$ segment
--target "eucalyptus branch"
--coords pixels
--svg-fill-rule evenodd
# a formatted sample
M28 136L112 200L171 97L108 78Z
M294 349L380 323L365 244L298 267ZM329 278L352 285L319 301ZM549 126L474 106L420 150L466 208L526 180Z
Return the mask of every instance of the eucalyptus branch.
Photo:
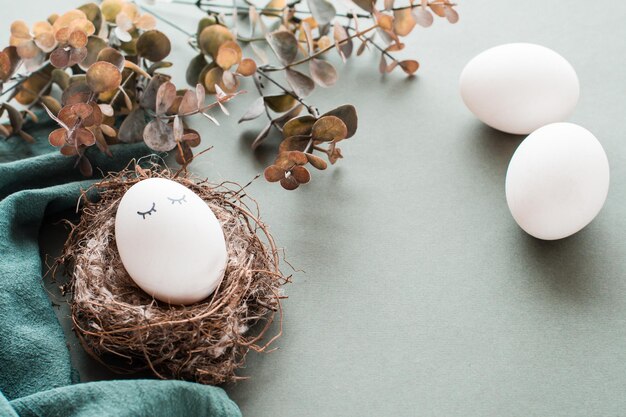
M352 39L360 37L373 30L379 27L378 24L376 24L362 31L349 36L342 40L317 51L316 52L301 59L288 64L281 67L265 67L265 72L281 71L307 62L314 58L319 56L330 50L334 49L337 45L341 45L346 43Z

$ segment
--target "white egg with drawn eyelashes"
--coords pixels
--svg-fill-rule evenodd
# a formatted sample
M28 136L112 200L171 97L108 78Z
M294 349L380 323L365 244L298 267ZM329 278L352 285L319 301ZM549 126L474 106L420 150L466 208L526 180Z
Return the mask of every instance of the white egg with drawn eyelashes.
M129 275L138 286L156 299L173 304L191 304L202 300L207 297L216 289L223 277L227 262L227 250L223 231L217 218L206 202L190 189L176 182L161 178L151 178L140 181L127 190L119 204L115 220L115 239L122 262Z

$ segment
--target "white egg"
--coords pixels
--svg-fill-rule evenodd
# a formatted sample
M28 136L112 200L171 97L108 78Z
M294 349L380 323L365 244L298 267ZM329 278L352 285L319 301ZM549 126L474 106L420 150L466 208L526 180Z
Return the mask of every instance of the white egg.
M511 159L506 176L506 197L509 208L515 220L523 230L535 237L546 240L554 240L569 236L579 231L592 221L600 211L606 199L609 186L609 164L603 147L591 132L580 126L570 123L554 123L543 127L530 134L519 146Z
M573 111L579 98L579 82L576 72L567 60L551 49L538 45L527 43L512 43L498 46L487 50L474 57L463 69L460 79L460 93L467 107L484 123L496 129L512 134L528 134L546 124L565 121Z
M123 264L129 275L139 287L156 299L173 304L190 304L204 299L214 291L223 277L227 261L227 251L223 231L215 215L206 202L190 189L176 182L160 178L152 178L138 182L126 191L118 207L115 220L115 235L117 247Z

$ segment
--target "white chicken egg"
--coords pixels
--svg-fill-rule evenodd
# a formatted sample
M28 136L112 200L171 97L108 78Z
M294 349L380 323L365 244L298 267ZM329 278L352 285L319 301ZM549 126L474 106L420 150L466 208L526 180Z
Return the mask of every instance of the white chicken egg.
M161 178L151 178L140 181L127 190L119 204L115 220L115 237L118 250L125 269L138 286L156 299L173 304L191 304L206 298L216 289L224 275L227 261L227 250L223 231L215 215L206 202L190 189L176 182Z
M561 239L576 233L592 221L602 208L607 197L609 185L609 164L603 147L591 132L580 126L570 123L554 123L543 127L530 134L519 146L511 159L506 176L506 199L512 215L521 228L531 235L540 239L549 240Z
M576 72L567 60L553 50L539 45L527 43L512 43L494 47L483 52L475 57L465 66L460 77L460 90L462 98L468 108L484 123L496 129L513 134L528 134L546 124L565 121L573 111L579 98L579 82Z

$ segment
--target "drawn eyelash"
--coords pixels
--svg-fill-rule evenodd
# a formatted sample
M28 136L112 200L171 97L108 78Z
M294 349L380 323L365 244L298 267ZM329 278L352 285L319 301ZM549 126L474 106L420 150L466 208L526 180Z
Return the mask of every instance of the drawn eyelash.
M172 204L177 203L179 203L181 206L184 201L186 204L186 195L183 194L181 198L177 199L169 197L168 196L168 200L170 200Z
M145 212L137 211L137 214L142 216L143 219L147 218L146 217L146 215L150 215L154 212L156 212L156 208L155 207L156 205L154 201L150 210L149 210Z

